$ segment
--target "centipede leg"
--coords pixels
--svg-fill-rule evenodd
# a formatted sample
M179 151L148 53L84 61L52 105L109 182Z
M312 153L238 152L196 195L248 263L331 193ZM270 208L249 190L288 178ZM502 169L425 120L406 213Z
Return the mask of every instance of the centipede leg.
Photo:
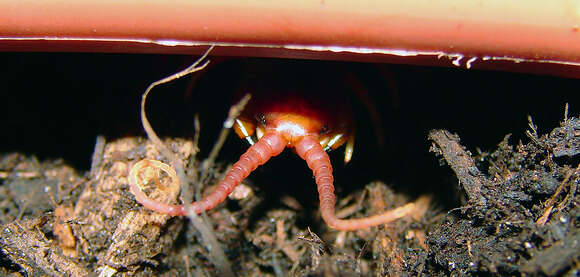
M285 139L275 132L266 133L266 134L246 151L234 165L212 193L198 202L194 202L189 205L173 205L159 202L147 197L143 191L139 188L134 181L131 181L131 189L136 198L136 200L148 209L161 213L168 214L173 216L186 214L186 207L192 209L196 213L200 213L212 209L220 203L224 201L231 192L253 171L259 166L268 161L271 157L276 156L283 151L287 143Z
M415 205L411 203L395 209L376 215L368 217L346 220L337 218L335 211L335 200L332 169L329 157L314 137L306 136L295 145L297 154L306 161L309 167L313 171L319 194L321 215L324 221L332 228L339 230L358 230L391 222L407 215L414 209Z

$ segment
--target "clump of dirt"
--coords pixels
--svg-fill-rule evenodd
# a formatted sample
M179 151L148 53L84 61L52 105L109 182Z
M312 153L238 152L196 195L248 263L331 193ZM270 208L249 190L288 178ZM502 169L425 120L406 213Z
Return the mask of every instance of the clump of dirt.
M476 274L487 273L507 275L522 274L543 274L547 275L566 274L577 275L580 269L576 259L580 256L580 210L578 206L580 198L576 192L580 178L580 167L577 156L580 149L580 120L576 118L567 118L549 134L539 137L531 120L529 135L532 141L527 144L520 143L514 147L509 144L509 135L498 145L498 149L489 155L483 155L477 167L470 153L459 144L459 137L442 130L432 131L429 136L433 143L432 151L444 157L455 173L468 198L467 204L452 211L433 227L428 239L433 261L446 274ZM487 173L482 173L479 168Z
M414 275L431 276L496 274L507 275L530 274L535 275L578 274L580 267L577 262L580 252L580 197L577 193L579 180L580 122L579 118L567 118L549 134L539 136L531 122L530 143L511 145L507 135L494 152L474 156L461 145L458 136L444 130L430 131L432 150L450 166L466 196L465 205L449 211L439 211L427 195L414 200L396 194L381 182L369 183L366 188L338 201L337 210L342 217L358 217L370 215L413 201L419 206L411 215L388 225L350 232L333 231L322 223L313 230L297 222L302 209L295 199L287 198L277 207L266 207L262 198L252 184L245 182L222 204L200 217L220 243L208 243L186 217L171 217L148 211L138 204L129 189L127 177L132 165L145 158L167 162L155 145L141 138L125 138L109 142L98 140L91 171L82 176L60 161L39 162L35 159L18 154L4 155L0 160L0 221L2 225L0 243L0 269L3 274L25 275L120 276L223 276L210 253L213 246L223 249L232 271L239 276L361 276ZM164 143L186 163L186 174L203 165L194 159L196 148L189 140L171 139ZM209 169L201 194L209 192L222 177L227 166L218 165ZM160 175L157 181L163 185L171 179ZM178 204L179 199L168 199Z

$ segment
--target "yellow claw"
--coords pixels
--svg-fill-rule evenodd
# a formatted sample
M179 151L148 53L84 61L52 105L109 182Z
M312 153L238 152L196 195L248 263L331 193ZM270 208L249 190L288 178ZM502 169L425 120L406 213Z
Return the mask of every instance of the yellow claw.
M354 148L355 138L354 134L351 134L349 137L347 142L346 143L345 151L344 162L347 163L351 160L353 154Z
M332 136L324 136L320 138L320 143L324 150L328 151L336 149L342 145L346 143L344 162L347 163L351 160L353 154L354 148L354 138L355 140L354 134L350 134L347 138L344 133L339 133Z
M256 141L255 141L253 137L254 131L254 127L252 123L238 119L236 119L234 126L234 130L239 137L242 138L246 139L250 145L254 145Z

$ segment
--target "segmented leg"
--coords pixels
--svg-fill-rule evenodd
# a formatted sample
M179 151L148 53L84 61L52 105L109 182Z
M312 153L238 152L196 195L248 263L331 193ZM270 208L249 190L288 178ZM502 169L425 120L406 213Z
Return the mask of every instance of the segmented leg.
M176 205L168 204L156 201L147 197L144 192L140 189L135 181L130 180L131 189L137 201L147 208L160 213L168 214L173 216L186 214L186 208L191 208L196 213L209 210L225 200L234 189L238 185L254 170L259 166L267 162L270 158L279 154L283 151L287 143L284 138L273 132L265 134L262 138L248 149L232 167L218 186L211 194L205 197L201 201L191 203L191 205Z
M358 230L391 222L408 214L414 207L413 203L376 215L368 217L355 219L348 219L346 220L337 218L335 214L335 200L333 180L332 167L328 156L319 143L318 140L311 136L306 136L295 145L296 152L300 157L306 161L313 173L319 194L321 215L324 221L332 228L339 230Z

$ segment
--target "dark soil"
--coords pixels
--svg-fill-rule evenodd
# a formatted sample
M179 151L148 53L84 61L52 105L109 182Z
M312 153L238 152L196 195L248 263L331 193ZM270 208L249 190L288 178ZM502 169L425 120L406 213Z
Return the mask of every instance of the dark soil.
M412 215L384 226L351 232L329 230L318 215L314 183L304 163L288 151L253 174L231 198L206 214L196 226L187 218L161 215L144 210L129 191L127 177L133 165L144 158L170 162L141 134L138 116L139 96L147 84L190 62L191 58L150 56L2 54L15 67L7 82L25 93L9 93L2 124L6 126L0 156L0 275L25 276L221 276L229 270L238 276L396 276L503 275L576 276L580 274L580 215L578 187L580 180L580 120L577 111L579 97L563 90L579 85L577 80L516 74L394 66L385 74L383 66L343 63L339 66L351 67L373 100L381 117L385 138L377 142L376 126L363 103L356 106L359 138L355 159L347 166L340 165L341 153L333 154L338 196L337 211L345 217L362 217L418 200L421 205ZM216 137L230 102L221 93L198 94L208 88L223 92L236 85L221 81L236 73L236 64L208 69L210 77L180 81L152 93L151 102L152 123L166 138L165 143L187 164L186 173L192 177L207 173L201 193L207 193L246 146L232 138L224 147L216 165L202 172L202 162ZM30 70L46 71L59 59L65 64L56 72L33 83L23 77ZM200 112L202 124L200 150L191 142L193 112ZM103 69L74 70L78 57ZM208 227L218 243L210 241L198 224ZM117 75L134 71L143 73L121 80ZM168 93L188 87L195 87L192 93ZM399 93L387 94L387 79ZM184 100L203 99L203 103L183 105ZM223 250L226 260L221 260L215 254L216 247ZM564 102L570 102L570 113L563 113ZM472 95L463 91L468 84L473 87ZM510 92L514 88L525 90L530 94ZM163 175L158 182L168 183L170 179ZM453 77L462 85L448 84ZM157 68L145 67L146 63L161 65ZM57 86L45 85L47 81L58 82ZM86 92L75 91L87 85ZM526 114L539 115L526 120ZM41 96L36 92L46 86Z

